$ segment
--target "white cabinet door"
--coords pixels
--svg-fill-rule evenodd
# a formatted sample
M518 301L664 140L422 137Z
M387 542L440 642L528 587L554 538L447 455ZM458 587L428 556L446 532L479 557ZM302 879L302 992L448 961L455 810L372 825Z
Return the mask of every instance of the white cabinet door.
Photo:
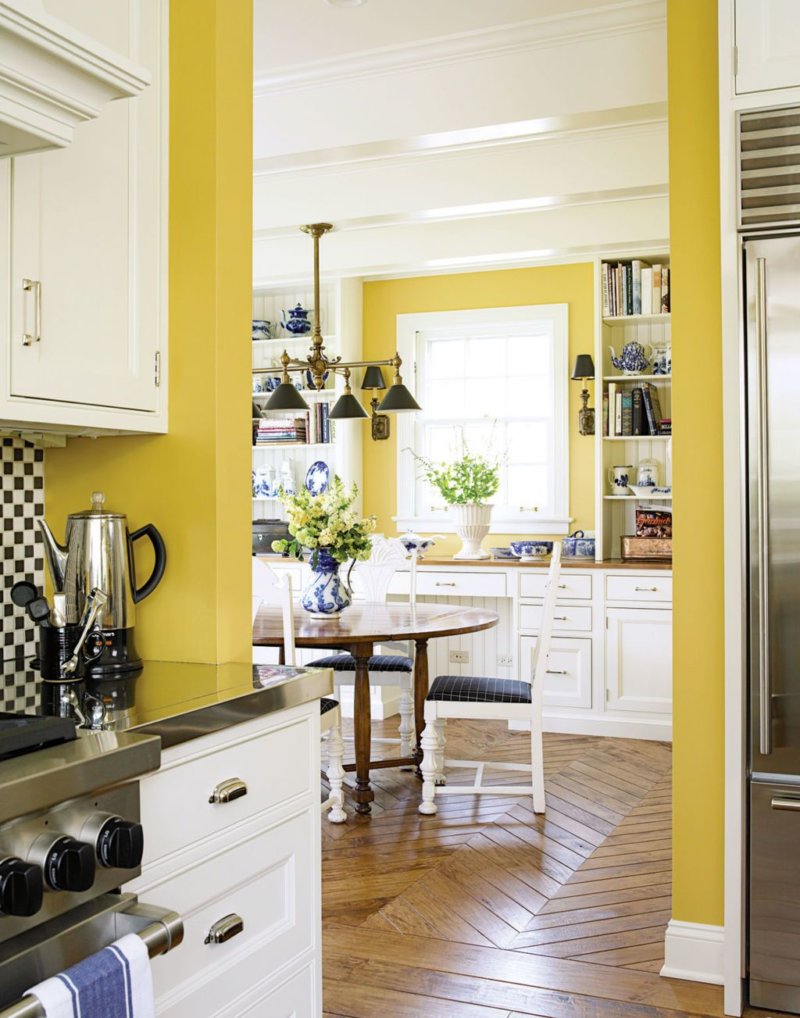
M736 92L740 94L800 85L800 3L796 0L735 0L735 30L737 53Z
M587 638L569 638L555 637L551 639L550 652L543 690L543 707L569 707L591 709L592 667L592 640ZM530 676L532 667L532 654L536 644L536 637L520 637L520 651L521 671Z
M165 65L165 5L156 0L110 0L100 4L83 0L48 0L48 11L149 69L153 83L137 98L111 103L98 119L77 129L74 143L65 149L13 159L10 176L11 230L10 290L10 384L7 397L156 412L159 407L155 355L160 351L165 309L164 178L165 145L162 79Z
M606 614L606 709L665 714L671 712L672 670L672 614L670 610L642 608L607 608Z

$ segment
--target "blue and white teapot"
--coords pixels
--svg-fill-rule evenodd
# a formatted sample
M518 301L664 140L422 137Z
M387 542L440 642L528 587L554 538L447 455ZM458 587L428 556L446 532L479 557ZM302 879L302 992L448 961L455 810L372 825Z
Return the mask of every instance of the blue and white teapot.
M620 356L618 358L613 347L609 346L612 364L614 368L627 375L635 375L645 373L652 362L653 349L649 344L647 348L648 354L642 344L632 340L624 345Z
M304 335L310 332L312 328L311 322L308 318L312 311L304 309L299 302L293 309L282 311L282 325L284 329L294 335Z

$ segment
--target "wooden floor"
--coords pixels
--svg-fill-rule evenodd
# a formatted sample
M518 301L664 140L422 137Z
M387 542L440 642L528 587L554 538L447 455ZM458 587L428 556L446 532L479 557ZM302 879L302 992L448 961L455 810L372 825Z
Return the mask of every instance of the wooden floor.
M440 797L437 817L418 816L419 783L411 773L393 769L375 772L376 799L371 820L349 813L347 825L323 824L324 1004L327 1018L520 1018L534 1015L555 1018L677 1018L722 1015L722 991L718 987L661 978L664 935L670 912L670 748L661 743L548 734L545 738L547 815L534 815L529 797ZM524 761L530 745L526 735L509 733L505 724L449 721L447 756ZM469 778L466 771L447 775L454 781ZM508 771L497 777L508 784Z

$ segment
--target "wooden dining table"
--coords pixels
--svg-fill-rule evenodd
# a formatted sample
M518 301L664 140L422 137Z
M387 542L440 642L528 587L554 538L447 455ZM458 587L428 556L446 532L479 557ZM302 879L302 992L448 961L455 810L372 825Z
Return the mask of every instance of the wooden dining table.
M355 660L354 716L355 763L344 768L355 772L355 787L345 786L359 814L370 814L374 794L370 782L370 769L408 765L419 767L422 758L421 739L424 722L424 707L429 685L427 642L433 638L457 636L489 629L498 624L498 615L490 611L445 604L419 604L355 602L334 620L315 620L302 610L295 611L294 622L296 647L328 649L349 652ZM414 641L414 694L416 741L412 756L371 761L371 718L369 662L376 646L382 643ZM283 622L280 607L263 605L259 609L253 625L253 645L281 647L283 643Z

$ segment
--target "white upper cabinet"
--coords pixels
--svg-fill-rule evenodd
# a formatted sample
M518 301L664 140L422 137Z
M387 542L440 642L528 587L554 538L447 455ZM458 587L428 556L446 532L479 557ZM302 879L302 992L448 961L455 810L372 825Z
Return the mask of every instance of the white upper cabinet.
M152 82L138 97L110 103L96 120L81 125L69 147L0 162L0 210L9 210L0 253L8 307L0 310L9 327L0 337L9 371L0 375L0 417L4 421L69 431L166 431L165 383L167 178L166 173L166 4L158 0L48 0L47 11L146 68Z
M800 3L796 0L735 0L735 42L737 50L736 75L736 94L800 86Z

